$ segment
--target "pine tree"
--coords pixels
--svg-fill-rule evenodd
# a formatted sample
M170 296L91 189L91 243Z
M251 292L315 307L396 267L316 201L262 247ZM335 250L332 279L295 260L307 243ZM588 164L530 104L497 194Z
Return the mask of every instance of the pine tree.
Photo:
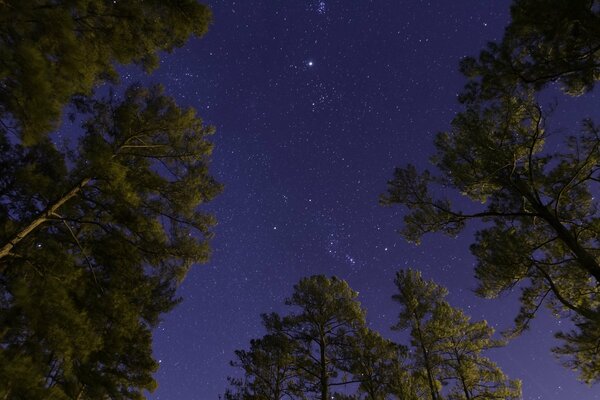
M600 354L594 344L600 340L600 262L597 238L600 234L600 219L594 194L598 190L599 129L591 119L585 119L579 133L568 135L559 151L545 149L548 115L538 103L539 93L550 84L557 83L566 95L577 96L591 91L600 77L600 3L596 0L514 0L511 7L511 20L501 41L489 43L477 58L469 56L461 62L461 71L469 79L459 98L466 108L455 117L450 131L440 133L435 140L437 151L432 160L441 174L419 173L412 165L396 169L382 204L402 204L408 208L402 233L409 240L418 242L425 233L439 231L455 236L470 219L490 224L478 231L472 251L478 260L476 275L480 283L478 294L492 299L522 283L521 307L511 334L518 334L525 330L540 308L546 304L559 318L568 318L576 329L556 334L563 344L553 349L569 368L579 370L581 379L589 383L600 381ZM437 183L445 189L455 189L475 203L485 204L485 209L476 204L470 209L453 207L450 201L435 195Z
M306 392L316 393L321 400L328 400L330 396L330 387L348 384L346 380L335 380L340 374L340 365L343 359L344 348L348 346L348 338L356 333L359 329L365 325L365 314L356 298L358 294L351 289L346 282L333 277L329 278L322 275L317 275L301 279L294 287L294 291L291 297L286 300L286 305L294 307L298 311L280 319L276 315L266 316L267 326L279 326L284 333L299 345L296 357L296 364L302 374L302 380Z
M333 393L331 388L340 385L352 384L343 376L349 372L352 338L365 328L365 314L357 300L357 293L352 290L345 281L320 275L316 275L302 279L295 285L293 295L286 300L285 304L292 307L295 311L283 317L275 313L263 315L263 323L267 331L267 336L260 340L252 342L250 351L240 351L236 352L239 361L233 364L246 370L244 379L230 379L236 391L228 391L225 395L232 399L279 399L274 393L292 395L298 398L306 398L311 395L322 400L330 400L332 396L340 398L341 394ZM264 350L264 346L275 343L279 345L274 349ZM258 354L264 354L264 358L259 358ZM271 389L263 390L263 385ZM262 393L271 393L265 397Z
M504 342L492 339L494 330L488 326L486 321L470 322L470 318L460 310L452 307L446 301L441 301L436 306L430 319L424 328L428 342L435 343L431 350L440 358L441 366L440 381L445 385L451 385L447 398L451 400L498 399L521 399L521 387L519 381L509 381L499 367L489 359L481 354L487 350L501 346Z
M181 46L190 35L202 36L211 18L209 10L193 0L169 1L31 0L6 0L1 4L0 65L0 256L0 398L31 399L138 399L157 385L152 376L158 365L153 358L151 330L162 315L179 302L174 290L193 263L206 261L213 217L198 208L221 190L207 170L212 145L206 140L213 130L204 126L192 110L182 110L157 87L148 89L136 86L106 100L93 95L94 88L101 83L118 81L117 65L136 63L149 72L157 63L157 53ZM84 121L78 145L70 148L59 147L50 139L68 103L73 107L74 119Z
M231 388L224 394L227 400L279 400L283 398L308 399L386 400L467 399L520 399L520 382L508 380L501 370L481 353L504 343L492 338L493 330L483 321L474 323L460 310L450 307L444 299L448 291L431 281L425 281L417 270L398 271L396 282L399 292L393 298L400 303L401 311L395 329L410 329L412 350L387 340L366 326L362 309L356 299L357 293L352 291L344 281L319 275L302 279L294 288L294 294L285 302L296 308L295 313L282 317L275 313L262 315L267 334L261 339L251 340L250 349L236 351L236 360L231 364L243 370L243 378L229 378ZM340 393L330 389L339 385L350 386L356 393Z
M511 7L511 20L501 41L489 43L477 58L467 57L461 63L461 70L469 79L469 83L460 97L463 102L477 102L491 100L524 87L539 91L550 83L557 82L568 95L580 95L591 90L600 76L600 3L596 0L513 0Z
M359 330L355 336L351 337L346 358L347 366L342 369L351 373L353 381L359 382L358 393L364 395L360 399L371 400L383 400L392 397L402 400L418 400L413 380L406 362L408 358L407 350L404 346L398 345L384 338L377 332L365 327Z
M251 340L249 350L239 350L235 352L237 360L230 364L245 371L243 379L229 378L230 385L235 389L225 392L225 400L248 400L252 399L273 400L280 400L286 398L304 398L302 394L297 380L298 374L293 358L296 344L286 336L280 333L272 332L259 339Z
M6 129L10 124L10 131L17 134L27 144L32 144L55 129L60 120L64 105L76 94L90 95L94 87L103 82L117 80L116 64L137 63L150 72L157 64L159 51L170 51L181 46L191 35L200 36L206 32L211 16L209 9L193 0L164 1L158 0L131 0L127 1L81 0L3 0L0 9L0 18L3 28L0 33L0 57L3 61L0 66L0 117Z
M429 320L436 306L446 295L447 291L433 282L423 280L419 271L409 269L399 271L396 275L395 281L398 291L392 298L401 305L401 309L397 322L391 329L400 330L410 329L411 339L411 345L415 348L414 367L416 376L423 381L428 389L430 400L442 400L440 392L441 384L438 378L440 365L440 361L432 351L433 343L425 330L426 324Z
M522 282L521 308L512 333L517 334L526 329L540 307L545 304L558 316L570 318L577 328L572 334L559 336L567 346L558 352L567 356L570 364L575 367L582 356L597 365L600 354L582 343L599 341L600 311L600 263L596 238L600 235L600 228L594 192L597 187L597 166L600 159L598 128L590 121L585 122L581 135L569 137L560 151L544 152L546 136L542 111L530 93L517 96L507 96L486 107L472 106L455 117L452 131L439 134L436 140L437 153L434 158L441 175L435 176L428 172L418 173L414 167L398 168L389 184L388 195L382 199L385 204L401 203L408 208L402 233L409 240L418 242L424 234L438 230L454 236L461 231L469 220L478 220L488 223L477 231L471 250L477 259L475 274L479 282L478 294L493 299ZM479 205L476 211L454 208L448 200L435 195L437 183L449 188L455 188L474 202L486 204L484 210ZM586 373L584 379L590 383L600 377L600 369L595 374Z
M429 390L422 394L428 399L443 399L442 385L446 388L447 398L452 400L495 399L521 399L520 381L509 381L497 365L480 353L504 343L492 339L493 331L484 320L473 324L462 311L452 307L445 301L447 290L434 282L424 280L419 272L410 269L397 272L396 282L398 293L392 298L401 304L399 320L393 329L410 329L413 352L413 366L417 387L420 379Z
M174 290L193 263L205 261L209 252L207 241L214 218L198 209L200 205L216 195L221 187L207 174L211 145L207 140L213 129L204 127L193 111L181 109L157 87L149 90L134 85L120 99L88 100L88 112L79 146L67 156L46 138L28 148L12 143L2 136L0 162L8 167L0 183L0 263L0 398L142 399L144 390L152 390L156 385L152 374L158 366L152 355L151 329L158 323L160 315L179 303ZM20 374L27 370L26 379Z

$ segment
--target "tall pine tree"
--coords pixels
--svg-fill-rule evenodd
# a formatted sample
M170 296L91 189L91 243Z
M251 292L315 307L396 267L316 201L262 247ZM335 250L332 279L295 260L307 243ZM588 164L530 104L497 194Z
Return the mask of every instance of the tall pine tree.
M414 349L414 369L415 377L427 387L428 394L427 398L431 400L441 400L441 383L438 378L442 360L433 352L435 337L427 334L426 326L432 315L436 306L447 294L447 290L430 281L422 279L420 271L410 270L400 270L396 275L395 282L398 292L391 298L400 304L401 308L397 322L391 329L400 330L410 329L411 343Z
M298 380L299 376L294 360L296 343L285 335L279 332L272 332L259 339L251 340L249 350L235 350L236 360L231 362L232 366L242 369L244 373L243 378L229 378L229 382L232 388L226 391L225 400L249 400L253 399L274 400L280 400L288 398L303 398L300 384Z
M600 381L600 353L595 345L600 339L600 249L596 238L600 235L597 197L600 138L598 125L588 118L578 128L558 129L570 132L561 146L550 149L546 146L548 126L551 116L541 102L540 92L554 82L567 95L581 95L591 91L600 76L600 1L514 0L511 7L511 20L501 41L489 44L477 58L468 57L460 65L468 80L460 98L466 109L456 115L449 130L438 134L435 141L436 153L431 159L439 173L419 172L411 165L396 169L382 204L401 204L408 208L402 233L408 240L418 242L424 234L437 231L455 235L471 220L482 221L471 249L477 259L476 276L481 284L477 292L484 297L494 298L518 285L522 288L521 309L515 320L514 335L524 331L539 310L547 305L557 317L569 319L574 329L556 334L563 344L554 350L568 367L579 370L581 379L589 383ZM472 207L463 201L459 208L438 193L437 185L457 191L473 202Z
M344 350L349 344L349 337L356 334L365 324L365 314L356 298L358 294L350 288L346 282L335 277L327 278L321 274L302 279L295 285L293 295L286 300L286 305L293 307L297 311L282 318L272 315L267 317L267 326L276 326L289 337L298 343L298 350L296 356L296 363L302 375L302 380L306 392L316 393L320 400L328 400L333 386L348 384L345 380L337 379L341 372L340 368L344 355Z
M144 390L152 390L156 384L152 376L158 365L152 357L151 330L158 323L160 314L170 310L178 301L174 290L193 263L205 261L209 252L207 241L214 219L198 207L216 195L221 189L207 171L212 146L207 140L213 129L204 126L193 110L181 109L157 87L149 90L134 85L120 99L90 100L87 104L87 117L79 146L67 159L47 138L27 148L2 138L2 163L8 167L0 182L0 242L4 243L0 254L0 398L140 399Z
M232 379L234 390L225 394L233 399L250 399L259 398L280 400L274 393L308 399L311 395L321 400L329 400L333 397L338 396L332 388L353 383L346 378L357 367L352 362L354 339L365 330L365 314L357 300L357 293L351 289L345 281L333 277L329 279L321 274L301 279L295 286L293 294L284 302L295 310L283 317L275 313L262 315L267 334L263 339L252 341L250 351L236 351L238 359L233 365L244 368L245 379ZM276 351L262 352L265 357L258 360L258 344L264 345L266 340L273 344L272 338L277 338L278 347ZM261 397L256 389L264 385L270 388L269 395ZM357 378L358 383L363 377Z
M345 360L347 364L343 369L351 374L352 380L359 383L357 398L368 400L383 400L391 397L403 400L418 400L416 387L407 364L408 358L407 348L384 338L377 332L365 327L359 330L356 335L351 337Z
M399 292L392 298L401 304L401 311L396 329L410 329L414 363L413 367L416 377L426 382L428 388L427 399L443 399L446 391L446 398L451 400L498 399L521 399L520 381L509 381L498 366L481 353L487 350L504 344L492 338L493 330L483 321L473 323L461 310L451 307L445 300L446 290L432 281L425 281L419 272L410 269L397 272L396 283Z
M521 398L521 389L520 382L515 380L509 380L497 365L482 354L487 350L501 346L504 342L493 339L494 330L488 326L486 321L470 322L470 318L460 310L452 307L446 301L440 301L436 306L429 320L424 329L428 337L427 341L434 344L431 351L440 359L441 365L439 380L445 385L449 385L450 390L447 396L449 400L501 399L508 400L517 400Z

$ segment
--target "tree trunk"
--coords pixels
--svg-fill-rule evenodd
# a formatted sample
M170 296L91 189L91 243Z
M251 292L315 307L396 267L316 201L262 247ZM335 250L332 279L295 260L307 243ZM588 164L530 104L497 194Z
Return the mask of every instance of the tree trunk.
M462 360L456 349L456 343L453 342L454 349L453 349L457 362L458 370L457 370L459 378L461 382L462 388L464 392L466 400L471 400L471 395L467 387L465 379L462 373L461 367L462 365Z
M600 265L594 256L581 245L576 238L546 206L538 201L523 183L517 181L513 183L517 189L527 200L534 209L540 216L544 220L552 227L557 234L559 239L567 246L576 259L580 267L594 277L597 284L600 284Z
M322 337L319 344L320 348L320 370L321 380L320 384L321 394L321 400L328 400L328 381L326 355L325 349L326 347L325 339L326 338Z
M428 352L424 344L419 320L415 316L416 324L416 328L420 346L423 353L424 360L425 364L425 368L427 373L428 382L432 398L432 400L439 400L440 398L438 391L434 382L433 374Z

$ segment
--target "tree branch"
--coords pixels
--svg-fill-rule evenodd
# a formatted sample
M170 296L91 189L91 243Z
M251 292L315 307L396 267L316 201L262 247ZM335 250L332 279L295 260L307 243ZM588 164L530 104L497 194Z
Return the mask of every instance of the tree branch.
M91 178L84 178L68 192L41 212L39 216L18 232L11 237L6 244L4 244L0 250L0 259L6 257L16 245L40 225L50 219L58 210L62 206L73 197L77 195L91 180Z

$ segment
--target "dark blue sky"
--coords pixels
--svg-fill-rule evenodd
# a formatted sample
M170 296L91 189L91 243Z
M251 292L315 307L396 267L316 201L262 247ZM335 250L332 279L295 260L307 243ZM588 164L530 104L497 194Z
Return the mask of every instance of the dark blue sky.
M160 68L149 80L164 83L181 104L196 107L207 123L217 126L212 172L225 186L225 192L209 206L218 218L211 262L193 268L179 291L185 302L165 318L155 334L155 355L161 362L158 390L149 398L168 400L214 399L226 389L226 377L237 372L228 365L235 349L246 347L251 338L262 336L259 313L284 310L283 301L301 277L314 274L338 275L358 291L372 326L390 339L402 340L403 336L389 330L400 310L391 300L394 274L399 268L414 267L449 288L451 304L462 308L476 320L484 318L499 330L508 328L517 308L516 295L489 302L474 296L473 259L468 252L473 230L467 230L455 239L436 235L428 236L419 247L406 243L394 232L401 226L401 208L382 208L377 203L395 166L410 163L427 168L435 133L448 127L454 113L460 109L455 96L465 82L456 68L462 56L477 54L487 41L499 39L508 20L509 1L448 0L342 1L208 1L215 18L208 35L163 58ZM524 399L600 399L600 390L579 384L573 373L561 367L551 354L552 335L561 325L544 311L525 335L490 355L510 377L523 379ZM123 82L144 79L137 71L127 75Z

